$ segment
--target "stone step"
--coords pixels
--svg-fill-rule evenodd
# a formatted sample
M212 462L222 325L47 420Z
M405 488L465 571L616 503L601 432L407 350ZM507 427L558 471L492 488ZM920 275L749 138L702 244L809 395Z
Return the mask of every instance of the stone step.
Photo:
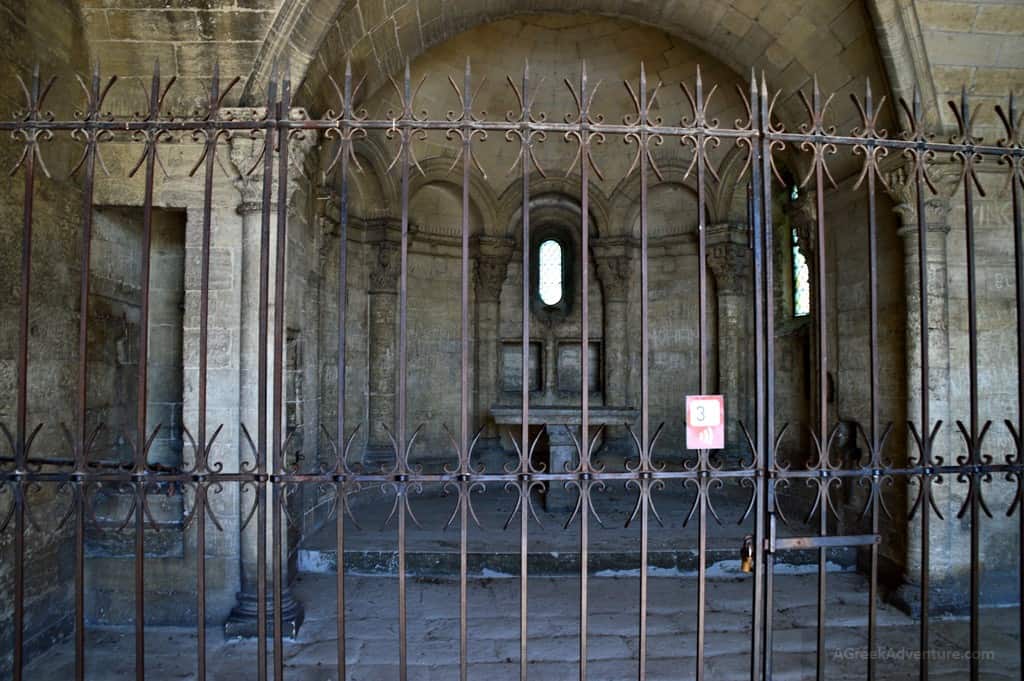
M452 577L460 572L460 553L451 551L407 551L406 556L407 575L422 577ZM510 577L519 575L521 557L519 552L474 552L468 553L468 573L471 578ZM697 577L699 564L699 552L693 548L671 551L653 551L648 553L649 575ZM345 550L346 574L392 576L398 573L398 551ZM528 570L532 576L559 576L580 574L580 556L579 552L530 552L528 556ZM640 554L636 552L590 551L588 561L590 573L596 576L626 576L639 573ZM299 548L297 559L299 572L314 574L335 574L338 567L338 553L335 548ZM742 574L738 552L734 549L711 548L704 552L708 578L735 577ZM776 560L775 574L805 574L817 571L817 553L813 551L788 551ZM830 549L826 570L830 572L854 571L856 563L856 550L850 547Z

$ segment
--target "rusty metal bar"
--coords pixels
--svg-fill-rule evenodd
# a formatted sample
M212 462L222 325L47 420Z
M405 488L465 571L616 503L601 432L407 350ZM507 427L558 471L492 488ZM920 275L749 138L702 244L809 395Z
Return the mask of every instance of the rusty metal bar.
M272 470L274 474L284 473L286 462L284 423L285 419L284 369L287 349L285 335L285 296L286 292L289 147L290 138L287 129L278 134L278 181L275 268L273 383L273 453ZM283 509L284 497L282 484L274 484L272 490L272 540L273 604L273 655L275 680L283 681L284 675L282 596L285 587L282 561L283 541ZM277 124L289 119L291 106L291 84L289 67L285 64L280 100L277 104Z
M278 93L278 66L274 63L271 81L268 85L264 145L262 154L263 172L261 203L261 224L259 288L257 418L257 444L254 487L256 497L257 535L257 653L258 660L257 681L267 681L267 577L266 573L267 551L266 541L267 529L267 476L271 453L268 447L268 393L270 376L269 369L269 294L271 227L275 141L277 137L275 110ZM271 463L271 472L276 472Z

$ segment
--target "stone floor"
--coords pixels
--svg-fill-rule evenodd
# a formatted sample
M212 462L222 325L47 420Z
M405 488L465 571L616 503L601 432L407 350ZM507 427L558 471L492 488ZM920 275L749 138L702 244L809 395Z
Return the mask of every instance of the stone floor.
M444 576L458 572L460 543L457 518L450 529L445 529L457 499L434 485L409 498L420 527L409 521L406 546L409 571L422 576ZM507 492L499 485L490 485L485 492L473 495L472 502L481 526L470 523L468 542L470 575L478 576L518 574L520 558L519 516L506 531L503 527L516 505L517 494ZM636 569L639 565L640 523L625 527L637 494L620 483L610 483L605 490L594 489L591 500L603 526L590 517L589 566L595 572ZM346 570L362 574L395 574L397 537L394 521L384 526L395 499L369 487L354 498L353 510L358 526L346 516L345 540ZM664 525L650 517L649 562L652 567L687 574L697 571L699 551L696 516L684 527L694 499L693 490L677 484L671 489L656 491L652 498ZM540 524L530 520L528 543L532 574L558 575L579 573L579 518L567 529L563 528L572 510L547 510L537 494L533 502ZM712 492L711 500L721 523L708 513L706 564L728 568L737 564L744 536L754 531L754 514L739 523L748 504L751 490L731 481ZM329 519L322 528L306 537L299 547L299 570L310 572L334 572L338 560L335 519ZM783 501L793 523L791 528L779 523L780 536L817 534L817 528L802 524L811 502L792 495ZM831 549L829 558L836 568L852 567L856 556L852 549ZM780 560L793 566L817 562L815 552L790 552Z
M347 576L347 680L352 681L397 681L397 580L391 576ZM529 580L529 678L535 681L569 681L578 678L578 577L534 577ZM408 584L409 680L442 681L458 678L458 582L447 579L411 579ZM591 578L588 677L592 681L621 681L636 677L639 581L635 575ZM468 590L470 679L497 681L518 679L518 578L471 579ZM696 617L696 580L674 576L652 576L649 588L649 680L693 678ZM735 574L709 580L707 599L706 678L720 681L746 678L749 663L751 579ZM333 576L303 574L297 581L294 592L306 604L306 621L296 639L285 641L285 679L297 681L337 681ZM816 576L790 573L776 577L774 660L776 680L787 681L814 678ZM866 678L866 583L859 574L846 572L828 574L827 680L846 681ZM916 679L917 624L888 605L879 607L879 679ZM195 679L195 632L188 629L157 628L147 631L147 679L153 681ZM982 679L994 681L1019 677L1017 610L984 610ZM133 679L133 636L130 627L93 627L88 633L88 680ZM251 640L224 640L219 626L208 627L209 680L238 681L255 679L255 643ZM966 620L932 620L932 680L955 681L966 677ZM44 681L73 678L73 647L69 640L29 666L26 679Z

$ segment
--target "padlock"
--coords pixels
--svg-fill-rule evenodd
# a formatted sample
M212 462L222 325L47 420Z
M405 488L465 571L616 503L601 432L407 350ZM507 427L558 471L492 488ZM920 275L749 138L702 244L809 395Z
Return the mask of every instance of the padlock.
M753 571L754 549L754 540L752 535L746 535L744 538L741 550L741 571L745 573L749 573Z

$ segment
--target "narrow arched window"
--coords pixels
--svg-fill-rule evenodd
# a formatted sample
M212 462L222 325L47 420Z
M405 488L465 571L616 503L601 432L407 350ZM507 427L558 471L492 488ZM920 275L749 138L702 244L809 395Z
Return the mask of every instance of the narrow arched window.
M810 315L810 295L809 266L805 256L800 247L797 229L792 229L792 264L793 286L793 314L795 318Z
M541 243L538 250L538 293L542 302L548 306L554 306L563 300L563 256L562 245L554 239L548 239Z

